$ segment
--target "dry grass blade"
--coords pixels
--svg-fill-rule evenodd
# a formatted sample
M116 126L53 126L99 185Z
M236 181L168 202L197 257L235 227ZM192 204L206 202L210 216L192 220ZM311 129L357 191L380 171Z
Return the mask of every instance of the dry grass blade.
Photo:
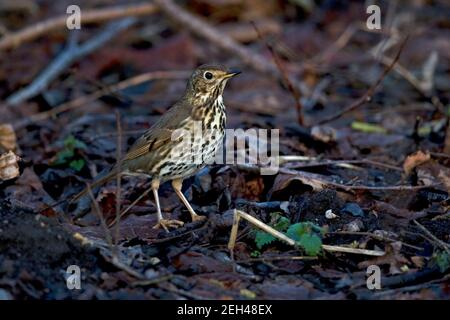
M232 256L232 254L236 241L240 218L242 218L246 220L258 228L270 234L281 241L282 241L295 248L298 248L296 241L286 236L285 234L278 231L254 217L244 212L239 210L235 210L233 223L228 244L228 248ZM322 249L329 252L351 253L355 254L359 254L371 256L381 256L386 255L384 251L362 249L340 246L326 245L322 245Z

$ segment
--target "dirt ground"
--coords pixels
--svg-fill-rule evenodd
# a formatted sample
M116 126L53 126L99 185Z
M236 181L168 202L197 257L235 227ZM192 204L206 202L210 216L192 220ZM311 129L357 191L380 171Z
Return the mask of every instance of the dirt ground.
M377 33L358 26L367 20L364 2L331 1L313 2L312 9L292 1L226 1L192 0L177 2L183 11L202 17L220 38L230 38L250 59L191 28L164 8L141 16L102 45L58 72L45 88L16 103L10 98L32 83L69 43L64 26L11 46L4 35L0 41L0 155L12 152L21 158L10 166L14 176L3 180L6 164L0 160L0 299L449 299L450 231L450 54L449 5L444 1L381 3L383 30ZM280 168L275 175L261 175L259 165L210 165L183 182L183 191L197 213L208 219L190 224L190 215L167 182L159 189L163 215L187 222L183 227L169 232L152 228L157 222L152 195L143 197L115 224L117 198L115 180L94 191L98 209L94 206L78 217L66 200L84 188L97 174L117 161L117 142L125 150L173 104L183 92L188 75L197 65L216 62L243 70L242 74L228 84L223 98L227 107L227 128L279 129ZM8 0L9 7L0 5L0 26L16 31L65 13L69 1L39 1L39 5L15 6ZM274 238L242 218L232 256L227 248L236 210L245 212L284 234L298 236L296 248ZM149 189L150 181L143 177L125 177L121 180L120 207L123 211ZM97 38L102 31L113 29L116 22L95 21L83 27L77 37L78 44ZM69 290L66 281L71 264L81 268L81 290ZM379 266L381 290L369 290L367 269L371 266ZM118 88L114 85L144 73L151 77ZM76 1L83 10L100 8L87 1ZM104 1L103 6L130 5L127 1ZM261 57L263 66L250 62ZM117 113L120 117L121 131L117 126ZM248 142L246 150L256 147Z

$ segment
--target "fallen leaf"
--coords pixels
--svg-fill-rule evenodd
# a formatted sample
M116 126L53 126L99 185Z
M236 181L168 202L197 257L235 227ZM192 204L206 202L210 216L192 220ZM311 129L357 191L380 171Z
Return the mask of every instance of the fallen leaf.
M409 176L413 169L418 166L430 160L430 155L429 153L425 153L419 150L415 153L408 156L406 158L403 165L403 168L406 175Z
M17 138L12 125L8 124L0 124L0 152L5 151L10 151L10 150L14 151L16 148Z
M393 242L386 245L386 254L383 256L374 258L370 260L364 261L358 264L358 267L362 269L366 268L371 265L377 265L379 266L387 264L390 266L389 273L392 274L397 274L402 273L402 269L401 269L404 265L410 262L400 253L402 246L402 242Z
M19 157L16 155L11 151L7 152L7 153L0 155L0 180L8 180L12 179L20 175L18 163Z

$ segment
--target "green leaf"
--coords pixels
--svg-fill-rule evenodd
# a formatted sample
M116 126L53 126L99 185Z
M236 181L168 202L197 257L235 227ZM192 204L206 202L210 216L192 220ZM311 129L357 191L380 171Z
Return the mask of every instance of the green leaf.
M66 148L67 149L86 149L87 147L85 143L77 139L72 135L69 135L64 141L64 145Z
M263 231L257 231L255 237L255 242L258 249L262 249L265 245L267 245L271 243L275 240L275 237Z
M271 224L276 231L284 232L289 228L290 222L288 218L284 217L279 213L277 212L273 212L275 213L271 213ZM255 242L258 249L262 249L264 246L269 244L276 240L276 238L269 234L263 231L257 231L255 234Z
M443 251L440 252L434 255L433 259L439 268L442 273L446 272L450 267L450 256L447 252Z
M290 226L287 231L287 236L296 241L300 241L301 238L303 234L305 234L307 231L308 222L303 222L305 223L297 223Z
M310 222L304 222L300 223L297 223L290 226L287 231L287 236L296 241L298 245L304 249L306 254L312 256L316 255L320 252L322 243L321 236L324 232L322 228Z
M354 121L353 123L352 121L351 128L354 130L361 131L367 133L387 133L387 130L384 128L378 125L368 123L364 122Z
M78 172L81 171L85 164L85 161L82 159L78 159L80 160L72 160L69 165L70 167L71 168Z
M304 234L301 238L299 242L299 245L304 249L306 254L312 256L316 256L321 250L322 241L320 237L318 235L314 234Z
M257 250L255 250L251 252L250 256L254 258L258 258L261 254L261 252Z
M281 216L280 217L274 226L274 230L275 229L278 231L283 232L287 230L290 224L290 220L288 218Z
M56 164L63 164L67 162L68 160L74 156L74 152L73 150L65 149L60 151L57 154Z

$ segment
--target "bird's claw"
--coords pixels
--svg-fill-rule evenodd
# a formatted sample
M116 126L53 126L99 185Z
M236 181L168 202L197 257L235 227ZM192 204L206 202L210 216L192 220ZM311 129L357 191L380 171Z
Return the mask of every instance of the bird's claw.
M157 229L158 229L162 227L166 232L170 231L167 229L172 228L176 228L180 227L184 225L184 222L178 220L162 219L163 220L159 220L157 224L152 228Z

